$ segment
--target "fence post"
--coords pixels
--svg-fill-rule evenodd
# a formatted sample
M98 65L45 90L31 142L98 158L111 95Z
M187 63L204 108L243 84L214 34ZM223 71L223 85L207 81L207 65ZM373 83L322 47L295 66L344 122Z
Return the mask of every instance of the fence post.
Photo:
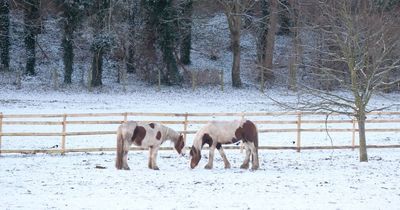
M296 141L297 145L297 152L300 152L301 142L301 112L298 112L297 115L297 143Z
M186 111L185 115L184 126L184 142L186 146L187 131L188 119L188 114Z
M356 119L357 118L353 117L352 124L352 150L356 149L355 148L355 139L356 125Z
M0 112L0 155L2 152L2 134L3 136L2 132L2 128L3 118L3 114L4 113Z
M127 119L128 115L127 117L128 113L126 111L124 114L124 121L126 124L127 121Z
M62 130L62 135L61 150L61 154L65 154L65 150L66 136L66 121L67 115L65 114L63 115Z

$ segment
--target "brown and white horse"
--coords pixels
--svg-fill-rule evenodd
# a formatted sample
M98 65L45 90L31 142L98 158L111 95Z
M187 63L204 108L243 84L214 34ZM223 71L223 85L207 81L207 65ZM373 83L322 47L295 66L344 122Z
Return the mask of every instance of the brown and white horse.
M117 134L116 168L119 169L129 170L130 169L127 162L127 156L130 146L133 144L142 148L149 148L150 153L149 156L148 166L150 169L159 170L156 162L157 154L159 148L161 144L167 140L174 142L174 147L179 154L181 154L185 144L183 136L172 129L163 125L156 123L151 123L137 122L131 121L121 124L118 129Z
M244 161L240 168L245 169L249 169L250 154L252 161L252 169L255 170L259 168L258 149L258 132L254 123L248 120L236 120L234 121L211 121L197 132L190 151L191 160L190 165L192 169L197 166L201 158L201 150L204 144L208 144L210 148L209 151L209 160L205 167L206 169L210 169L213 167L214 151L216 147L224 161L225 168L230 168L230 164L226 157L221 144L231 144L242 140L246 149L246 156Z

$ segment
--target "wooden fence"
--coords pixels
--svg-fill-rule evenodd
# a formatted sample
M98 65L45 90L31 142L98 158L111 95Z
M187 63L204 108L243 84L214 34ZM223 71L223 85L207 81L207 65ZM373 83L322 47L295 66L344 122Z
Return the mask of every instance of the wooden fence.
M93 113L71 114L6 114L0 113L0 153L56 153L77 152L114 151L116 148L106 148L102 147L94 148L66 148L67 137L71 136L92 135L115 135L117 130L87 131L76 131L68 130L68 125L117 125L127 121L129 117L166 117L173 118L173 120L141 120L147 122L157 122L169 125L181 125L183 129L178 132L183 133L186 141L187 134L194 134L197 130L188 130L188 125L205 124L210 120L197 119L204 117L212 118L216 119L224 117L247 118L256 117L260 119L252 121L259 125L294 125L296 128L274 128L270 129L266 128L259 129L259 133L296 133L296 146L260 146L260 149L291 149L299 151L303 149L332 149L357 148L356 141L356 134L358 131L356 119L342 120L344 119L334 120L328 119L326 113L294 112L266 112L244 113L140 113L126 112L124 113ZM49 136L60 137L60 147L56 149L2 149L2 137L17 137L22 136L38 137ZM341 146L302 146L301 135L304 132L348 132L352 133L351 145ZM368 116L375 115L377 119L367 119L365 123L388 123L400 125L400 112L371 112ZM59 126L59 132L4 132L3 126L26 126ZM307 124L349 124L352 128L302 128ZM394 128L374 128L366 129L366 132L400 132L400 127ZM91 118L94 117L117 117L121 120L74 120L74 118ZM294 120L263 120L269 116L290 116ZM400 148L400 145L367 145L371 148ZM312 116L319 117L319 119L305 120L305 116ZM227 146L228 149L235 148L239 148L239 146ZM338 116L341 114L328 114L331 116ZM393 116L388 119L382 116ZM161 149L172 149L169 147L165 147ZM134 151L138 147L132 147Z

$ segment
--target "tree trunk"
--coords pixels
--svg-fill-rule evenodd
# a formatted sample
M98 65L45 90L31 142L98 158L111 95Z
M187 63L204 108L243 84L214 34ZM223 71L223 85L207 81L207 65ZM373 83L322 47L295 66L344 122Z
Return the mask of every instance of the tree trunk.
M73 48L73 28L72 24L68 19L71 19L67 17L66 16L67 20L66 22L65 20L64 31L62 41L63 51L64 73L65 71L64 78L64 83L67 84L71 84L72 82L73 62L74 57Z
M102 63L103 53L104 55L103 49L99 48L101 49L96 50L94 53L92 64L92 71L91 82L91 86L94 87L101 86L102 84Z
M359 110L359 112L357 116L356 117L358 121L359 133L359 143L360 149L359 153L360 157L360 162L368 162L368 157L367 152L366 141L365 122L366 117L365 114L365 110Z
M173 49L172 42L171 44L168 40L162 48L163 54L163 60L166 65L167 71L167 79L166 83L169 85L176 85L180 84L181 80L180 73L179 75L178 67L176 62L175 57L173 53L174 50ZM169 39L167 34L165 34L166 37L163 38Z
M232 83L233 87L241 87L242 85L241 79L240 76L240 59L241 55L240 44L240 31L238 30L236 31L232 31L231 34L231 41L233 57L232 74Z
M9 6L9 2L10 1L6 0L5 1L1 1L0 6L0 56L1 64L5 70L9 70L10 58L9 54L10 44L10 30L9 25L10 27Z
M263 65L265 58L265 54L266 50L268 29L269 15L269 5L267 1L268 0L262 0L261 3L261 15L262 21L260 21L260 32L258 36L257 51L257 57L258 67L260 74L260 88L262 92L264 90L265 78L266 78L270 77L267 75Z
M35 51L36 42L35 38L36 36L31 33L28 32L26 35L25 39L26 51L26 74L31 75L35 75L35 69L36 55L35 56L36 49Z
M235 0L235 1L230 4L232 4L230 10L231 11L226 11L231 39L231 45L233 57L232 72L231 71L232 77L232 86L235 87L241 87L242 85L241 79L240 76L240 61L241 53L240 46L241 26L242 26L241 22L241 18L242 18L240 14L243 12L241 8L241 3L239 0Z
M292 36L293 34L292 43L292 55L290 56L289 71L289 81L288 88L293 91L297 91L297 75L298 67L300 62L301 48L301 44L299 30L300 25L299 14L298 2L295 0L289 0L288 3L289 10L290 10L292 26L290 28Z
M277 0L271 0L270 3L270 13L269 28L267 36L264 62L263 61L264 72L266 69L269 81L274 79L273 64L273 58L275 42L276 30L277 30L278 14L277 7L278 9L278 4ZM262 90L264 90L264 84L262 84Z
M183 3L182 18L183 20L181 21L182 27L181 25L182 31L182 38L180 50L180 60L183 64L187 65L191 63L190 59L191 41L192 18L192 14L193 8L192 0L187 0Z
M158 75L162 68L158 62L158 58L156 46L157 37L158 19L158 13L156 13L154 8L156 3L155 1L142 0L140 1L141 7L141 13L140 17L143 18L143 27L141 33L138 33L141 39L138 43L140 47L140 54L138 54L138 63L136 71L139 77L148 82L157 83L158 79Z

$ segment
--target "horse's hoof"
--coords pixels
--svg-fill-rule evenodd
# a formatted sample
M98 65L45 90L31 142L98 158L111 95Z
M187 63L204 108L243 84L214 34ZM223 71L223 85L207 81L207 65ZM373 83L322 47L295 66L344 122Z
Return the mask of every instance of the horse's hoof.
M157 167L153 167L153 170L159 170L159 167L155 166Z
M124 167L123 170L130 170L130 168L128 167Z
M230 163L229 165L227 165L226 164L225 169L230 169L231 167Z
M242 169L248 169L249 167L249 165L247 164L243 164L239 167Z
M207 165L203 168L208 169L212 169L212 166L208 165Z
M259 166L252 166L252 168L250 169L254 170L258 170L259 168Z

